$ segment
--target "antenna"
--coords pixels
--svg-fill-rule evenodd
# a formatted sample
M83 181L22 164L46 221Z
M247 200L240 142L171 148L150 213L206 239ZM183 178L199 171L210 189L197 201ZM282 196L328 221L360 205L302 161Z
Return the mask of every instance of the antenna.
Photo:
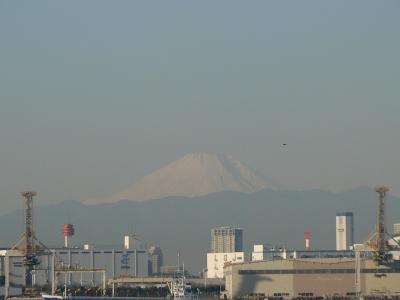
M178 250L177 257L178 259L177 264L178 262L177 270L179 273L180 265L180 253Z

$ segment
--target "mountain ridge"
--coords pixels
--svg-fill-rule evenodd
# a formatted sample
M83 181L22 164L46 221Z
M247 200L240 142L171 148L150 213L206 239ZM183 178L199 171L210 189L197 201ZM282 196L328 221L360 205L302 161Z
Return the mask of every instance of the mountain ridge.
M223 191L235 191L249 193L255 192L267 188L276 188L278 185L259 172L254 170L230 155L216 154L205 152L190 153L160 168L141 178L129 187L119 192L115 193L107 199L92 199L85 202L88 204L94 204L104 202L115 202L122 200L147 201L146 200L165 198L171 196L197 197Z

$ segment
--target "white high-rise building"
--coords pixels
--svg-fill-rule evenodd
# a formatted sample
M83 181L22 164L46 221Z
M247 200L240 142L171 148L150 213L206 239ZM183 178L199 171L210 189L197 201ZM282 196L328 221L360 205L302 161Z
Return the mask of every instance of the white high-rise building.
M128 250L133 249L137 249L138 247L139 246L135 243L138 241L135 234L131 234L133 235L124 235L124 249Z
M243 230L239 228L233 228L225 226L214 228L211 231L211 252L216 253L243 252Z
M340 251L341 250L349 250L354 244L354 219L353 212L340 212L336 214L336 250Z

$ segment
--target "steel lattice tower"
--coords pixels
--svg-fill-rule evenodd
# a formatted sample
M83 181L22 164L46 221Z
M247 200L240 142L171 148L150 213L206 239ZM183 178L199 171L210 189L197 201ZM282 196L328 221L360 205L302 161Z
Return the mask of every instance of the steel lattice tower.
M386 232L385 209L385 200L386 194L389 190L390 189L384 186L380 186L375 189L375 190L377 194L377 217L376 224L376 248L379 255L384 255L386 250Z
M33 197L36 196L36 192L32 191L26 191L21 193L21 196L25 198L25 232L24 236L25 240L25 247L24 251L25 257L24 263L26 268L26 283L27 287L31 286L32 282L31 277L32 268L36 265L35 248L33 222L32 208L33 204Z

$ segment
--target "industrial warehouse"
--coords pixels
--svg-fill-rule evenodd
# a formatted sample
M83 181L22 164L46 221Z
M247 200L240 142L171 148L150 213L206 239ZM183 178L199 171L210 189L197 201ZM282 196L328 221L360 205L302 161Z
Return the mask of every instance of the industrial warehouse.
M356 260L343 258L311 258L309 259L292 259L269 261L261 261L238 264L230 264L225 269L227 297L231 299L238 298L252 294L257 294L263 297L271 296L288 298L299 297L334 296L354 296L358 294L369 295L395 295L400 296L400 262L393 263L388 266L377 266L372 259L361 259L359 272L357 275Z
M322 251L310 251L308 255L300 255L296 252L286 253L280 256L272 255L272 260L259 260L246 263L226 263L224 269L226 292L227 298L232 299L251 296L260 298L269 297L281 297L285 298L304 297L344 297L365 295L374 296L400 296L400 279L399 236L395 237L388 234L385 224L385 199L388 188L379 186L376 190L377 196L377 217L375 231L364 244L352 245L353 252L343 251L348 243L342 239L346 237L353 242L353 237L351 233L353 225L352 214L346 213L337 213L337 251L331 253ZM307 233L306 248L309 243Z

